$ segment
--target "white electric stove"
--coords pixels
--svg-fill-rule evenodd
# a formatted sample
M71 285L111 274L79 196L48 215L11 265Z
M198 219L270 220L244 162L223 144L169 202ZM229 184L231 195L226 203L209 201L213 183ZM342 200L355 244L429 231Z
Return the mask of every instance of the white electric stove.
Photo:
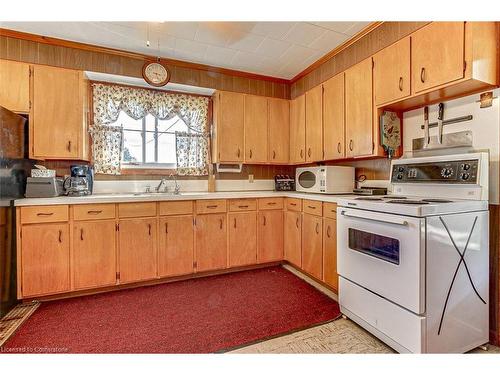
M391 168L392 195L380 197L351 197L338 200L338 246L339 300L342 312L399 352L427 353L438 352L464 352L488 342L489 227L488 204L488 155L484 152L393 160Z

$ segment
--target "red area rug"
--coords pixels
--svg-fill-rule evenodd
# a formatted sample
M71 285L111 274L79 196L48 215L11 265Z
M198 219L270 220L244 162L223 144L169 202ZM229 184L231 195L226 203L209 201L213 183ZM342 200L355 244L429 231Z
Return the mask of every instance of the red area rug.
M3 347L2 352L117 353L211 353L226 350L335 319L341 314L337 303L288 271L280 267L267 268L138 288L44 303Z

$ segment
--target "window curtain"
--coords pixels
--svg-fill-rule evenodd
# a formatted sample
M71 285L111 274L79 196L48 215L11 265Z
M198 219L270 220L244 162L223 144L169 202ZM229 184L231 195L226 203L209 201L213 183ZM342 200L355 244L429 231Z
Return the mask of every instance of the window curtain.
M176 132L177 171L178 175L207 175L210 160L209 147L209 134L208 113L209 99L205 97L181 94L175 94L159 91L108 84L94 83L92 87L93 91L93 107L94 121L90 131L93 139L94 165L96 173L119 174L121 162L123 142L123 134L121 127L111 126L117 121L120 111L124 111L128 115L136 120L144 118L149 114L160 120L170 119L177 115L188 125L188 132ZM120 144L119 150L115 147L109 147L111 137L113 141L113 146Z

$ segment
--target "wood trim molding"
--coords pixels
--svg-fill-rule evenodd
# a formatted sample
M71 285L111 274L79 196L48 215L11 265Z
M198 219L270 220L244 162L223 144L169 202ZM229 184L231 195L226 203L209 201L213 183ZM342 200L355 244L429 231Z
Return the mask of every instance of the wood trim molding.
M294 83L306 75L320 66L327 61L347 48L380 26L385 22L382 21L376 21L378 22L373 22L360 31L345 42L334 49L313 63L303 71L299 73L289 81L290 85Z
M147 61L156 61L159 59L155 56L133 52L112 48L94 45L51 37L28 33L2 28L0 28L0 36L3 36L18 39L62 47L71 48L101 53ZM166 65L170 65L180 67L219 73L223 74L251 79L261 80L273 82L281 84L290 84L290 80L247 72L225 68L190 62L167 58L160 58L160 62Z

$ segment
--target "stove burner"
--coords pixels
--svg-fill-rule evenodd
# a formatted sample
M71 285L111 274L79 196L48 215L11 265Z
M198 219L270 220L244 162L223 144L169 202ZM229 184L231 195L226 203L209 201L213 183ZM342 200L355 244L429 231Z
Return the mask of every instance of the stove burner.
M396 199L392 200L387 201L387 203L402 204L414 205L418 205L429 204L428 202L423 201L409 200L405 200Z
M451 203L454 201L442 199L422 199L422 202L435 203Z
M369 197L359 197L355 198L355 200L372 201L382 201L382 199L381 198Z

